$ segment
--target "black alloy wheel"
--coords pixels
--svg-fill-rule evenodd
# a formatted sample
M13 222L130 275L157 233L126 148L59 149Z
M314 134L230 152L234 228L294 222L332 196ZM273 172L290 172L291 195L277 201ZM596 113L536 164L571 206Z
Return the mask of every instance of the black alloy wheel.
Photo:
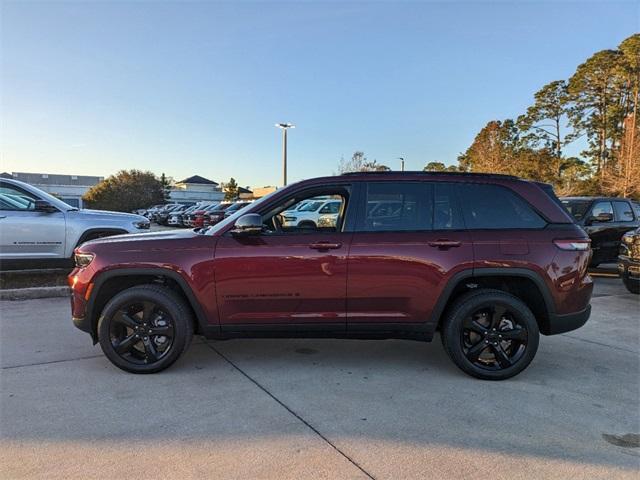
M539 340L539 328L535 317L527 305L520 299L504 291L489 289L482 289L461 295L448 310L441 327L441 338L446 352L458 367L466 373L475 377L488 380L502 380L512 377L525 369L533 359L537 351Z
M104 308L98 323L98 334L99 342L104 353L113 364L122 369L132 373L154 373L165 369L174 363L187 348L193 336L194 325L191 310L180 295L169 288L158 285L141 285L129 288L120 292L111 299Z
M462 349L468 361L479 368L491 370L499 370L509 368L520 360L526 351L528 340L528 334L526 326L519 323L516 314L503 305L494 305L478 309L464 319L463 326L461 333Z
M126 361L136 364L148 364L157 362L168 354L173 344L175 323L172 317L158 305L151 301L134 301L119 308L113 317L110 324L109 335L111 344L115 352Z

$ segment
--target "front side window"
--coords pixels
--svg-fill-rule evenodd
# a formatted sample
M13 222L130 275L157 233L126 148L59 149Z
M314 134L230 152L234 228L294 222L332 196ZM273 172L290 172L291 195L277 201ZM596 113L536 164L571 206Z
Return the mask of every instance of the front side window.
M543 228L546 224L545 220L524 200L508 188L496 185L466 183L459 185L458 189L466 226L469 229L532 229Z
M0 184L0 210L4 210L33 211L35 208L35 202L36 198L32 195L22 190L6 184Z
M634 214L631 206L628 202L622 201L614 201L613 203L615 211L616 216L616 220L622 222L630 222L634 220Z
M341 231L344 219L348 197L348 187L328 187L325 191L312 190L307 193L302 192L286 199L263 215L263 221L266 234L299 234L324 232L333 233Z
M390 231L420 231L431 230L433 213L432 188L430 183L411 182L367 183L366 187L364 215L359 220L358 230L367 232Z
M595 203L592 209L591 214L592 217L597 217L603 214L605 214L613 216L614 212L613 211L613 207L611 202L605 201L601 201Z

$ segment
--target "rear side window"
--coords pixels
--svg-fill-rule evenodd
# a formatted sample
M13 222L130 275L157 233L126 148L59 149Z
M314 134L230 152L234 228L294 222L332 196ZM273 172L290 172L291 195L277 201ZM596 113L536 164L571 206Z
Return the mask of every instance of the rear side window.
M533 209L529 204L508 188L496 185L467 183L469 184L460 184L458 189L461 200L461 207L463 212L467 229L532 229L543 228L547 223Z
M365 199L365 213L359 221L358 230L371 232L380 231L418 231L431 230L433 213L432 194L432 185L428 183L409 182L379 183L367 183Z
M628 202L622 201L615 201L613 202L615 213L615 217L617 221L624 222L630 222L634 220L634 216L633 211L631 206Z

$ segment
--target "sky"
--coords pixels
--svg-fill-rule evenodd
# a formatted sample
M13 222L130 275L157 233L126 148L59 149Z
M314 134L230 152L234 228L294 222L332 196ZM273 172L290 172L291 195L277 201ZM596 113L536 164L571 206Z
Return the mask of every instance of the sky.
M577 66L598 50L614 48L625 38L640 30L640 2L528 2L207 2L17 2L0 1L0 170L108 176L121 169L138 168L180 179L197 174L219 182L234 177L240 185L259 186L281 184L281 133L273 124L288 121L297 126L289 132L289 181L335 173L341 157L348 158L358 149L368 157L398 170L403 156L408 170L418 170L431 160L452 164L489 120L515 117L524 112L538 89L550 81L569 78Z

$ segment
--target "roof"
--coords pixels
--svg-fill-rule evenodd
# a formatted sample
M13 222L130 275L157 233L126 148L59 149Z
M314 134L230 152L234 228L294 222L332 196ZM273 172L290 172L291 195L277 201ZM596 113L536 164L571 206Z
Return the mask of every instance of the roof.
M187 184L199 184L214 185L218 185L218 183L210 180L198 175L194 175L176 183Z
M568 200L589 201L600 200L604 201L619 200L628 200L634 202L634 200L629 198L619 197L595 196L565 196L559 197L561 201L562 200Z
M238 187L237 190L238 193L254 193L249 189L241 187Z
M349 176L368 175L375 176L379 175L383 176L394 175L403 175L412 176L416 175L433 176L452 176L475 177L482 177L518 180L519 177L511 175L487 173L463 172L454 172L444 171L440 172L428 171L396 171L391 170L387 171L377 171L351 172L343 173L342 176Z

